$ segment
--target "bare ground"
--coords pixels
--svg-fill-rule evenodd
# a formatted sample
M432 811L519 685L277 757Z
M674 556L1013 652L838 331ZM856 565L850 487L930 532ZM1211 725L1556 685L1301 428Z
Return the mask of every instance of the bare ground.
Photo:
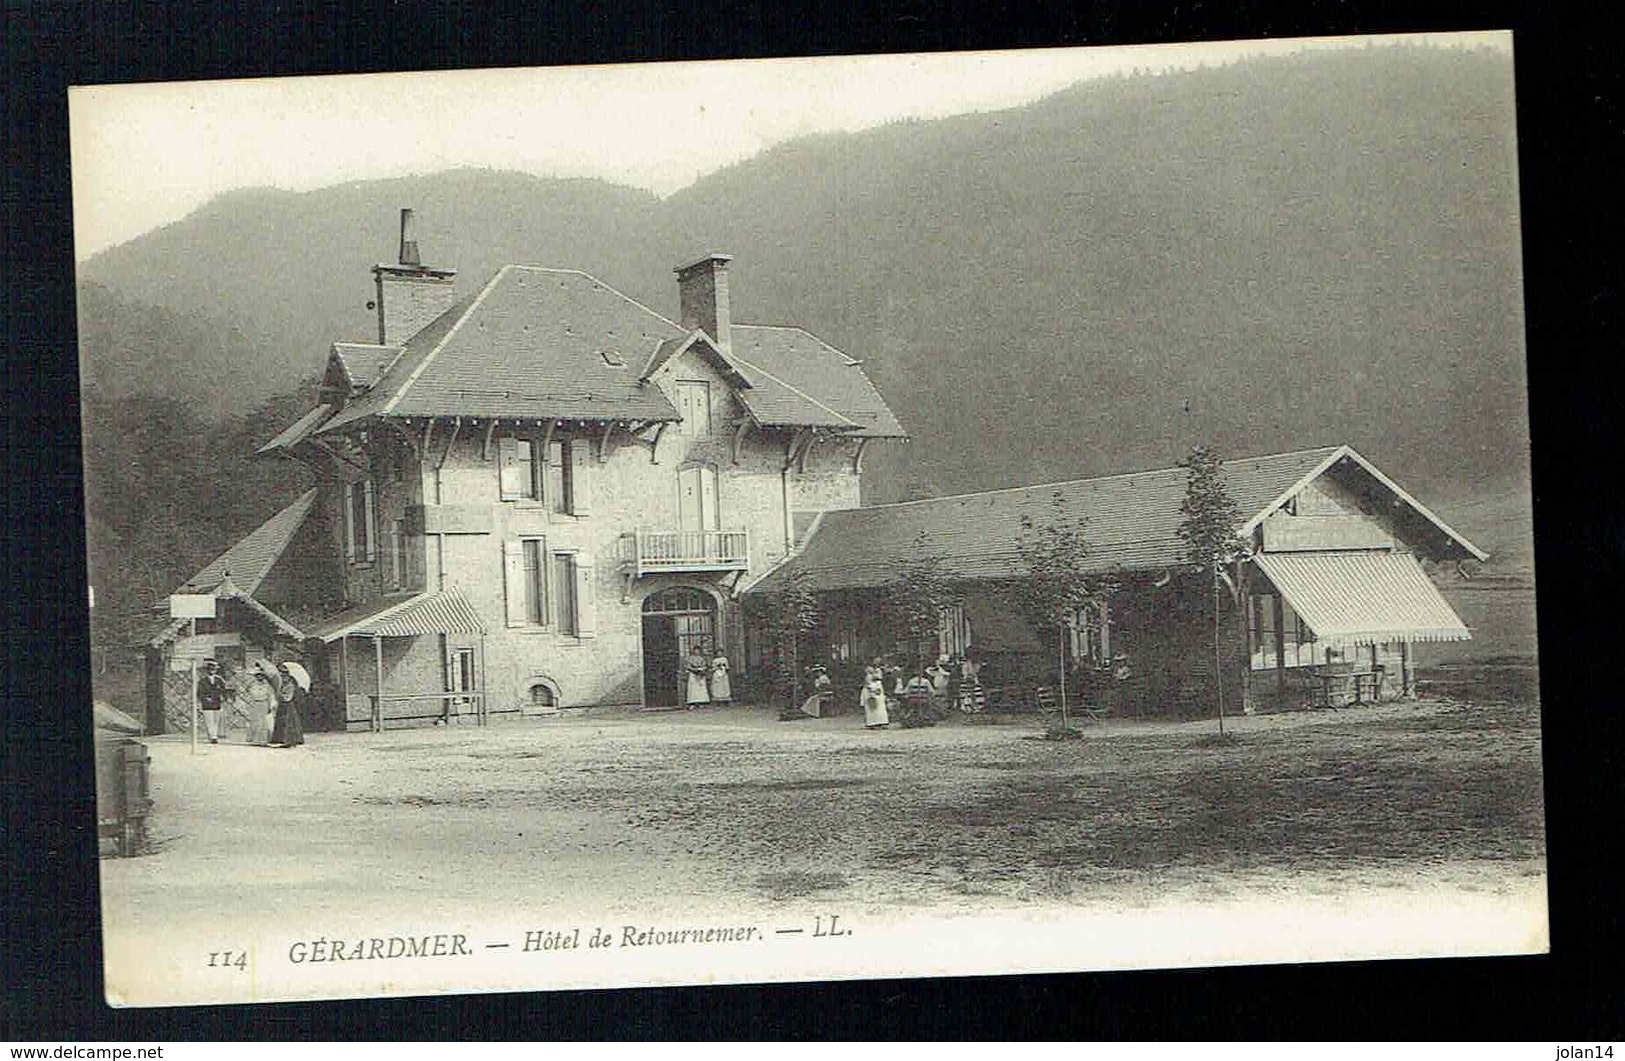
M192 754L184 738L151 741L154 812L150 855L102 861L105 920L111 945L184 931L230 942L233 932L272 923L342 932L373 918L503 917L521 909L554 915L645 914L657 909L822 909L874 914L1147 909L1173 902L1368 897L1424 887L1443 897L1526 897L1543 889L1544 865L1538 710L1525 702L1436 701L1231 720L1235 742L1214 741L1215 723L1090 725L1083 741L1037 741L1035 726L948 724L925 730L868 732L854 715L784 724L750 707L651 715L605 713L370 734L312 735L304 748L284 750L221 744Z

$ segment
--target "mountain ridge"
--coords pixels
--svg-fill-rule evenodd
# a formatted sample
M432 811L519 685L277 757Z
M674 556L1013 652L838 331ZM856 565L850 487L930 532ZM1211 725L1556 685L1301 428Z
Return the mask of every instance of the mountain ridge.
M398 207L414 206L425 262L458 267L461 293L513 260L581 269L667 316L677 312L672 267L710 249L734 254L730 291L737 320L802 326L863 362L915 441L872 451L865 496L877 501L1167 466L1197 441L1237 456L1348 442L1422 496L1527 491L1528 457L1511 57L1501 53L1404 45L1258 60L1168 74L1115 76L1082 83L1023 107L804 137L717 171L666 197L606 182L467 169L298 192L244 189L215 199L188 218L86 259L80 275L112 296L84 300L84 376L107 387L181 394L220 416L271 398L319 368L331 340L372 338L370 265L394 256ZM153 351L190 349L221 328L236 336L190 372ZM120 327L173 332L121 348Z

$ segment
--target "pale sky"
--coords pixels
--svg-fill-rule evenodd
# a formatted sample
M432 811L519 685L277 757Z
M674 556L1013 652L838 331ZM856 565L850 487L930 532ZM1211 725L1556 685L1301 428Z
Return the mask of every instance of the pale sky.
M1138 70L1157 71L1217 64L1243 57L1407 40L1454 46L1511 48L1510 33L1479 33L887 56L594 66L80 87L69 91L76 251L79 259L181 218L218 195L237 188L270 186L292 191L474 166L559 177L596 177L665 195L782 142L813 133L862 130L896 120L936 118L1020 106L1088 78Z

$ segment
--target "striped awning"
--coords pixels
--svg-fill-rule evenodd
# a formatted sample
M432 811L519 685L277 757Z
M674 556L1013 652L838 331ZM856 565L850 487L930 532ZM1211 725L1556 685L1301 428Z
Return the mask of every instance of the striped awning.
M1260 553L1253 560L1319 640L1352 645L1404 641L1457 641L1470 639L1470 633L1412 555L1382 551L1340 552Z
M313 634L328 644L348 636L368 637L406 637L437 633L483 634L484 627L474 609L460 593L449 590L421 594L401 600L379 602L379 607L365 614L349 617L343 622Z

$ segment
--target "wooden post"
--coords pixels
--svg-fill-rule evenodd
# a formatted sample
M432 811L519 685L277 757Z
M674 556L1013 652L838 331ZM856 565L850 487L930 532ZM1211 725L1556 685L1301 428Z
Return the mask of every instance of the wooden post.
M1243 658L1241 672L1242 708L1243 714L1250 715L1254 713L1254 705L1252 700L1250 675L1251 667L1251 651L1249 617L1251 596L1247 573L1242 560L1238 558L1236 562L1236 599L1237 623L1240 634L1240 642Z
M1402 696L1408 699L1414 697L1415 691L1414 665L1411 652L1410 641L1401 641L1401 686Z
M1277 595L1272 597L1271 605L1275 622L1275 646L1277 662L1276 668L1277 676L1277 692L1280 699L1284 702L1286 685L1285 674L1284 649L1284 609L1281 597Z
M1215 561L1211 572L1212 590L1215 670L1215 693L1217 705L1220 735L1224 735L1224 716L1222 682L1220 625L1219 616L1219 585L1217 561Z
M382 732L384 728L382 637L374 635L373 640L375 652L375 692L373 718L373 732Z
M485 636L481 633L479 641L478 672L475 677L475 684L478 690L477 696L478 724L482 726L486 725L487 721L488 704L487 700L488 680L486 669Z
M197 695L197 663L194 646L190 643L187 651L194 652L190 667L191 741L191 754L196 755L198 746L197 737L199 707ZM190 638L196 640L196 618L191 618L190 623Z
M1063 622L1059 629L1059 661L1060 665L1059 678L1060 701L1062 726L1063 731L1070 728L1067 701L1066 672L1066 654L1067 626Z

